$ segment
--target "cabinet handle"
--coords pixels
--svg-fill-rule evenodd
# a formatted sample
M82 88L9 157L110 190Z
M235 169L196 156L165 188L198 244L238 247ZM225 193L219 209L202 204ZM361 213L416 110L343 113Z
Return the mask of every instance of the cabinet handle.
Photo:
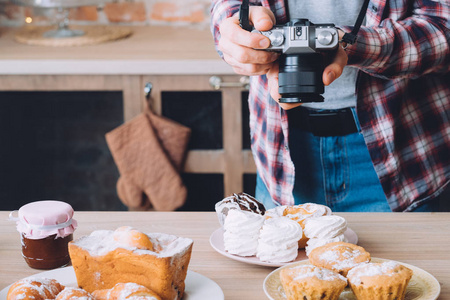
M149 100L153 86L151 82L147 82L144 87L144 91L145 97L148 101Z
M240 77L239 82L223 82L222 78L218 76L211 76L209 80L210 85L216 90L227 87L234 87L234 88L238 87L243 88L248 90L249 88L249 84L250 80L248 76L244 76Z

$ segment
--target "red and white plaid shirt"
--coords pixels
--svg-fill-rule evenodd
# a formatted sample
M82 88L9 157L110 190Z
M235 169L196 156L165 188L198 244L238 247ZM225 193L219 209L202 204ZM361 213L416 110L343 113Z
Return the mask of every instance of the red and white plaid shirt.
M357 85L357 112L364 138L389 204L394 211L406 211L414 209L419 202L438 195L449 182L450 174L450 0L371 0L366 15L366 25L359 30L357 43L347 48L348 64L359 69ZM249 97L251 137L253 154L258 171L274 200L280 204L293 204L294 168L288 149L288 125L286 113L269 95L266 76L252 76ZM211 28L217 45L220 35L218 26L223 19L231 16L238 11L241 0L213 0L211 8ZM284 0L250 0L251 5L260 5L270 8L277 18L277 24L287 23ZM350 27L341 27L346 31L351 31Z

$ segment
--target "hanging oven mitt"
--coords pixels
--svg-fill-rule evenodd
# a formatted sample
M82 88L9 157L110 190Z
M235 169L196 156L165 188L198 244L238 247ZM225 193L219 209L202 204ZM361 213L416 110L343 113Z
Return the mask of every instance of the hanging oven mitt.
M187 192L179 173L183 167L191 131L189 128L166 118L155 114L148 109L128 122L106 134L106 139L112 155L121 175L117 183L117 189L119 197L123 203L131 209L138 210L146 210L152 207L156 210L174 210L183 205L186 199Z

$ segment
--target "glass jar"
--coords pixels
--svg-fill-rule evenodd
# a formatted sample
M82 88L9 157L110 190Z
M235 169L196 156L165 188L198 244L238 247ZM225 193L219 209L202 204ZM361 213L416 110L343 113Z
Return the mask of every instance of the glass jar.
M18 218L13 218L11 212L10 219L17 221L17 229L21 235L22 255L29 266L36 269L52 269L64 266L70 263L70 257L68 251L68 243L73 240L73 233L77 225L76 221L72 218L74 213L73 209L69 204L59 201L48 200L29 203L21 207L18 212Z

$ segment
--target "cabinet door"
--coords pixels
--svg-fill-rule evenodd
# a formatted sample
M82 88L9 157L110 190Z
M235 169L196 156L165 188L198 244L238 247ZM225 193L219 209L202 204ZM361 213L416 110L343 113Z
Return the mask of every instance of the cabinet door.
M153 85L149 104L155 113L160 114L191 128L192 134L185 166L182 176L188 190L188 200L181 210L214 210L214 204L225 196L244 191L254 195L255 166L249 146L249 142L247 94L244 87L233 86L216 89L210 84L210 76L204 75L189 76L185 75L165 75L163 76L143 76L143 85L149 82ZM241 76L228 75L220 77L226 84L240 81Z
M141 97L140 78L134 76L0 76L0 198L5 200L0 202L0 209L9 210L17 209L22 205L36 200L55 199L70 203L77 210L125 210L116 193L116 184L119 174L105 140L104 134L124 123L124 119L130 119L141 111Z

